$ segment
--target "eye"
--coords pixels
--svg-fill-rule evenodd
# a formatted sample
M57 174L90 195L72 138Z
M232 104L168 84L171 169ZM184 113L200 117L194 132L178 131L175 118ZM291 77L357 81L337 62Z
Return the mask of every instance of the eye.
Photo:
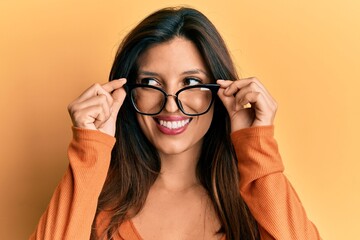
M184 80L184 84L190 86L195 85L202 84L202 81L200 79L194 78L187 78Z
M159 86L160 84L156 79L152 78L144 78L140 80L140 83L143 84L154 86Z

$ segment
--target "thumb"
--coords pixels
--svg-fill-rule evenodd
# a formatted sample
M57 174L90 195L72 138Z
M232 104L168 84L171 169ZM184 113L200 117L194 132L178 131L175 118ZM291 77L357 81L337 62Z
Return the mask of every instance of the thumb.
M122 87L120 88L115 90L112 94L113 99L113 103L111 107L111 118L112 116L115 120L116 118L118 113L123 103L126 96L126 92L124 88Z
M235 101L235 97L232 95L229 96L224 94L224 91L231 85L232 81L222 80L217 80L217 82L220 86L220 88L217 93L219 97L223 103L229 114L233 111L234 111L236 102Z

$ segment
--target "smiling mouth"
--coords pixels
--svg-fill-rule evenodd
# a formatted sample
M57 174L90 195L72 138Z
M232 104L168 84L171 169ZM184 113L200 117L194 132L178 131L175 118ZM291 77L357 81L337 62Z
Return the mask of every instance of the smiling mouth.
M192 119L190 118L184 120L174 121L169 121L155 118L156 122L161 126L170 129L179 129L184 127L189 124Z

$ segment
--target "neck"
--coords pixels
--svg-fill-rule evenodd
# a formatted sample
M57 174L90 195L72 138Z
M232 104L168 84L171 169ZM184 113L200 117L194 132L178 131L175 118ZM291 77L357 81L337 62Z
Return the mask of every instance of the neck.
M188 190L191 188L200 184L197 178L196 173L196 168L198 160L200 155L200 150L195 153L191 152L185 152L180 154L172 155L168 155L160 154L161 164L161 170L159 175L155 183L156 186L168 191L173 192L180 192Z

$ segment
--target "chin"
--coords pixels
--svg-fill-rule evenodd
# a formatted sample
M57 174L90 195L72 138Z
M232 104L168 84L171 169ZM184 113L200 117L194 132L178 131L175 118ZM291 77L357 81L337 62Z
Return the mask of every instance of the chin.
M188 152L192 152L195 150L197 153L200 148L202 144L202 141L195 145L197 146L180 146L183 144L175 143L171 144L171 143L166 144L166 146L156 146L155 144L155 147L160 155L174 155L172 156L183 154Z

